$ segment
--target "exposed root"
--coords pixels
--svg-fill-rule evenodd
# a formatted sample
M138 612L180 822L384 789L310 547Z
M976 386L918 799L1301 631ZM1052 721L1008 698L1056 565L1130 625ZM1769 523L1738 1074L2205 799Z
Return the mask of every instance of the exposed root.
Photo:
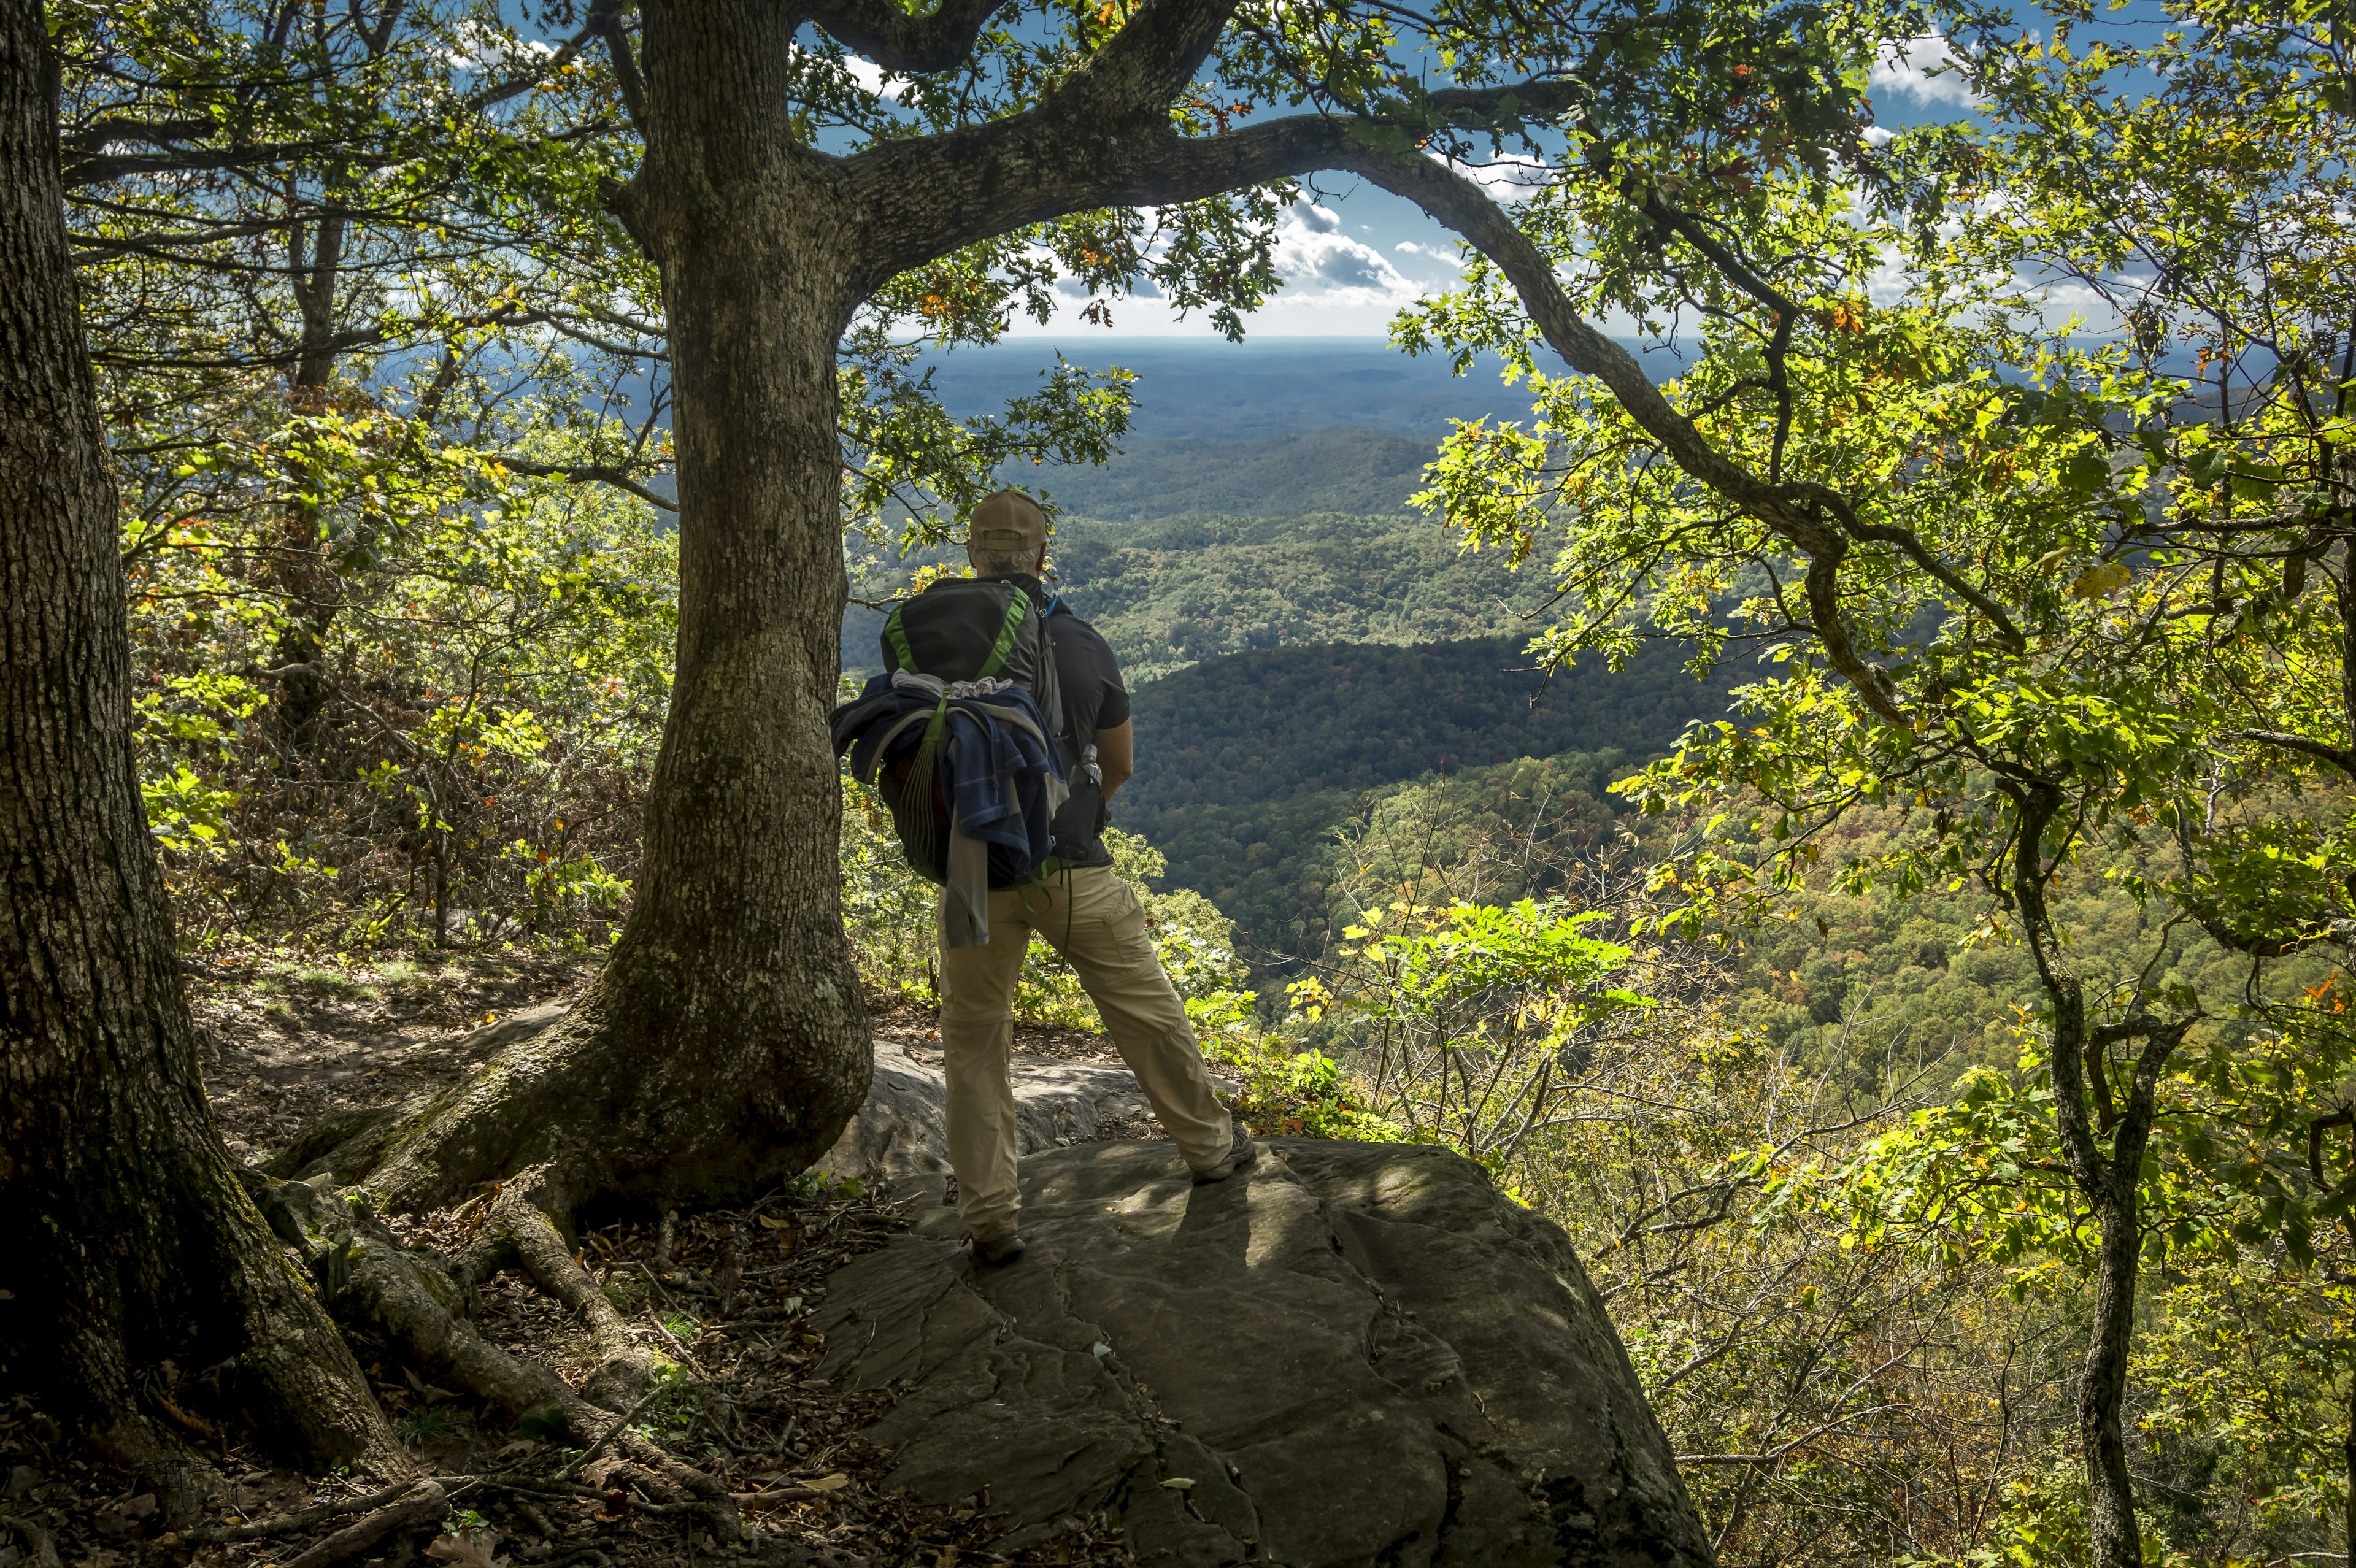
M459 1380L430 1371L339 1296L336 1311L416 1459L456 1509L478 1511L492 1533L468 1541L526 1568L884 1568L944 1561L1137 1568L1117 1534L1087 1525L1027 1547L1005 1547L1002 1524L983 1506L926 1507L891 1490L893 1459L860 1436L892 1400L889 1391L838 1387L819 1377L826 1352L811 1323L836 1269L905 1228L899 1205L800 1187L734 1215L681 1213L674 1227L673 1277L656 1279L648 1266L659 1211L582 1235L589 1265L640 1334L637 1307L677 1314L698 1371L692 1391L674 1373L644 1406L585 1415L586 1438L559 1431L554 1411L511 1429L513 1411L483 1398L448 1398ZM126 1480L42 1413L0 1400L0 1475L21 1495L0 1510L31 1517L50 1534L60 1564L208 1567L289 1558L405 1495L407 1489L273 1467L259 1431L200 1403L214 1428L200 1443L227 1483L195 1530L125 1503ZM462 1215L439 1215L411 1231L393 1220L399 1254L487 1340L578 1380L587 1369L577 1323L520 1277L473 1293L466 1273L439 1258L491 1255L490 1192ZM741 1553L721 1552L707 1501L638 1462L645 1449L584 1451L618 1425L689 1455L731 1493L747 1526ZM393 1538L336 1568L383 1559L384 1568L458 1568L459 1541L424 1556L412 1535ZM364 1233L378 1227L337 1194L311 1193ZM305 1247L322 1279L353 1273L348 1237L340 1266ZM734 1314L721 1307L732 1253L741 1275ZM32 1546L0 1521L0 1557ZM51 1568L33 1553L16 1568ZM263 1206L306 1202L292 1192Z
M573 1313L588 1333L600 1362L584 1390L591 1402L616 1409L643 1398L659 1373L671 1363L640 1346L625 1318L579 1262L549 1214L533 1199L529 1182L510 1183L494 1202L493 1211L528 1278Z

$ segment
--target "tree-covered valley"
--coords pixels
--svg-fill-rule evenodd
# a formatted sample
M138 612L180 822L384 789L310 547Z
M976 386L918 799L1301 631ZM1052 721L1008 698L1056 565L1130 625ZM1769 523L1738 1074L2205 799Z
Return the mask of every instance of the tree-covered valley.
M2286 1568L2356 1553L2356 337L2351 26L2343 5L1515 5L573 0L0 0L0 1568L823 1568L1170 1562ZM1134 743L1066 760L1012 653L1041 606L1009 588L1040 525L1047 599L1100 632L1130 692ZM989 657L879 682L886 618L935 585L1006 608ZM1113 793L1102 865L1039 857L1088 769ZM1362 336L1267 332L1327 312Z

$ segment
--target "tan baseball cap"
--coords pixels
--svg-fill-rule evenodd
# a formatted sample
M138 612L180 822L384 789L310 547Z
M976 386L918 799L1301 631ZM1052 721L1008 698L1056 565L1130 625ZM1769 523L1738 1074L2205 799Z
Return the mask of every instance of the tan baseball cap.
M1035 501L1021 489L1002 489L982 499L969 515L969 550L1017 551L1033 558L1046 543L1048 529L1045 516Z

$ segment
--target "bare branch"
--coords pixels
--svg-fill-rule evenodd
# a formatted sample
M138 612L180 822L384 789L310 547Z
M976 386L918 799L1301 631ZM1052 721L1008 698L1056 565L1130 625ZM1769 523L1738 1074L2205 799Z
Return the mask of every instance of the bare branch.
M2233 737L2303 753L2331 763L2345 773L2356 776L2356 752L2291 733L2262 731L2240 731L2233 732Z

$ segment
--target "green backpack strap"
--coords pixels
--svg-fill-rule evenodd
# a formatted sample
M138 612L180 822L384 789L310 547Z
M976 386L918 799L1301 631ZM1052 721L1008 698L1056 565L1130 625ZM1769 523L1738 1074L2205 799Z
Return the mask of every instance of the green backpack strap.
M896 605L889 613L884 624L884 635L893 651L901 670L917 674L916 661L902 624L901 609Z
M978 672L976 679L990 678L1001 668L1019 638L1024 617L1031 608L1029 596L1018 586L1012 593L1002 624L989 656ZM887 633L893 629L893 623L887 623ZM903 637L900 646L905 646Z

